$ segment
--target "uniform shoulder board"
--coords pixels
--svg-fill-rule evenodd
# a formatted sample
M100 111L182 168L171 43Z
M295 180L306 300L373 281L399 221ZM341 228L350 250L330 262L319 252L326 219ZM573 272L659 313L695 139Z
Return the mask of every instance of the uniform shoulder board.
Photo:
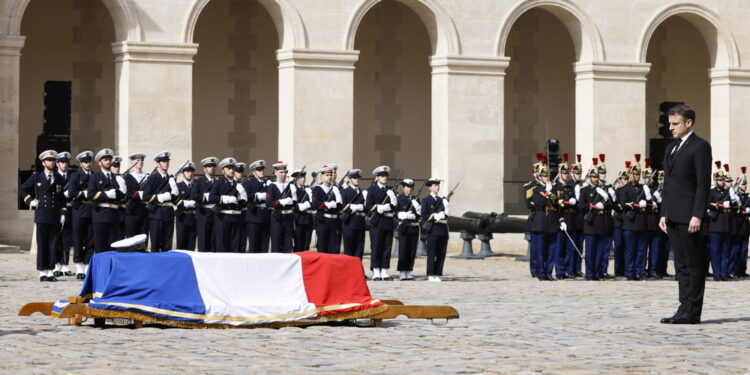
M529 188L531 189L526 189L526 197L527 199L531 199L533 196L535 188Z
M526 183L523 185L525 187L530 185L534 182L530 181Z

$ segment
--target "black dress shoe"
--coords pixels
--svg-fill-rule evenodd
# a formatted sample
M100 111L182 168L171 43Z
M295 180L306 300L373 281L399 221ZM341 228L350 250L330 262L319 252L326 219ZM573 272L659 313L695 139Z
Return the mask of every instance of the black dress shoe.
M577 272L575 275L578 277L584 277L584 273L580 272Z
M52 276L48 276L46 281L50 282L54 282L58 281L56 277Z
M589 276L587 276L586 275L585 280L589 281L593 280L593 278Z
M54 271L53 274L54 277L58 277L62 276L62 272L60 271Z
M76 279L82 280L85 279L85 274L81 273L77 273L79 274L76 274Z
M560 280L564 280L568 278L567 275L563 274L561 275L557 275L557 279Z
M40 276L39 278L40 282L44 282L47 281L47 276Z
M721 276L715 276L713 277L714 281L723 281Z
M75 274L71 271L66 271L64 274L64 276L75 276Z
M668 324L699 324L700 322L700 318L691 317L683 316L679 316L681 317L676 317L671 320Z

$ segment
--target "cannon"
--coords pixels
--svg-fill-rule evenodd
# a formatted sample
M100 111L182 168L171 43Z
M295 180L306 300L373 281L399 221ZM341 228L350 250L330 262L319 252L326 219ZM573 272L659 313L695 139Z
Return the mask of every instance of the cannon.
M494 212L490 213L483 213L468 211L460 217L448 216L448 227L451 232L461 232L460 236L464 241L462 252L458 257L468 259L482 259L486 257L501 255L491 250L490 241L493 237L493 233L524 233L526 230L526 220L521 218L513 218L508 216L504 213L498 214ZM481 246L479 254L474 254L472 246L472 241L475 237L481 241Z

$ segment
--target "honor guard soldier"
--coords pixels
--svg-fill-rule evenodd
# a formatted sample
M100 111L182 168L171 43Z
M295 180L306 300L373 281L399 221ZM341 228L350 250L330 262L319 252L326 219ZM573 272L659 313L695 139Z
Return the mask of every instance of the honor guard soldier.
M727 270L728 278L731 280L735 278L735 274L737 263L737 252L738 248L737 243L739 241L738 228L738 220L739 218L737 214L741 202L738 194L737 193L738 188L733 184L735 182L730 173L728 164L724 164L725 172L725 188L730 192L730 205L731 209L730 224L730 249L726 268Z
M390 259L393 239L394 223L394 212L397 206L397 198L395 193L387 184L390 171L390 167L386 166L379 166L372 171L376 179L376 183L368 188L364 207L369 216L370 228L371 254L371 268L373 272L373 280L391 280L388 270L390 267Z
M598 159L594 158L593 165L589 170L587 174L588 178L587 185L580 190L579 209L579 213L584 215L584 225L583 232L586 256L586 271L585 269L586 280L601 280L603 276L601 264L604 251L607 247L606 243L607 237L607 225L606 221L607 211L611 209L612 201L610 194L603 188L599 185L599 168L597 167Z
M342 198L344 205L339 216L341 223L344 250L344 254L357 257L361 260L364 254L364 249L366 225L365 221L364 204L367 195L366 191L360 188L361 169L352 169L347 176L349 182L347 187L341 190Z
M531 211L527 218L526 229L526 233L531 233L531 229L534 207L532 201L534 188L539 184L539 179L538 174L540 169L545 163L544 158L546 157L541 153L537 153L536 156L537 162L532 165L532 180L523 186L524 198L527 208ZM532 277L537 277L540 272L538 267L537 260L538 256L536 247L534 242L529 241L529 258L530 272Z
M657 279L664 278L671 278L673 275L668 274L667 270L670 248L669 238L665 232L658 230L656 234L662 238L657 240L660 244L660 252L656 266L656 271ZM656 175L657 181L657 186L653 193L654 202L653 203L654 210L657 215L657 221L660 217L661 213L661 206L663 199L663 192L664 172L663 170L659 170ZM658 221L657 222L657 228L658 226Z
M243 219L243 225L241 225L239 230L240 242L239 247L241 253L247 252L247 235L246 228L244 224L244 218L247 213L247 205L240 208L242 212L241 215ZM235 166L235 179L238 184L243 184L246 178L247 163L237 162Z
M241 207L247 204L248 200L248 195L242 184L238 184L234 177L234 173L236 160L233 158L225 158L218 165L224 175L213 183L209 196L209 202L213 203L217 205L218 211L214 223L214 233L216 237L216 252L240 252L240 233L239 229L243 222Z
M88 198L88 184L92 174L91 165L94 155L92 151L84 151L75 156L79 163L79 168L75 173L71 174L68 184L67 195L68 199L71 200L73 225L74 262L76 266L76 278L82 280L85 278L86 269L93 251L94 245L92 231L92 206L91 202Z
M558 203L560 207L559 216L562 230L557 233L556 244L557 242L557 256L555 261L556 273L558 279L574 278L573 264L574 260L573 255L576 252L575 245L572 240L577 233L576 225L577 219L577 199L575 196L575 185L570 175L570 167L568 154L563 154L563 162L558 167L558 180L554 186L554 190L558 191Z
M66 205L66 210L64 210L65 219L55 251L55 268L52 274L57 277L62 276L74 276L75 274L68 268L70 255L70 249L73 245L72 218L72 204L68 197L68 191L69 181L72 174L69 170L69 162L72 155L68 152L61 152L57 154L57 170L58 176L62 179Z
M558 214L559 192L549 180L549 170L546 165L542 165L538 173L539 183L534 187L531 199L532 214L531 221L531 241L535 246L537 253L537 263L538 271L537 276L540 281L553 281L552 272L555 264L557 249L557 233L561 225Z
M316 212L316 225L317 251L323 253L338 254L338 250L336 242L337 233L339 222L338 216L339 208L343 206L343 199L334 179L334 171L330 166L324 165L319 172L321 176L322 183L312 188L312 197L311 201L312 207Z
M129 157L131 164L131 169L129 173L123 177L127 187L127 193L128 197L125 206L125 236L129 238L139 234L147 234L149 225L148 220L148 211L143 200L143 189L148 175L143 172L143 165L146 154L140 153L131 153Z
M747 179L746 175L747 167L742 166L741 171L742 175L738 182L738 194L740 202L738 209L737 218L738 223L737 228L739 239L736 245L739 247L736 252L737 260L735 275L738 278L744 279L750 277L747 273L748 247L748 242L750 235L750 197L747 188Z
M398 254L399 258L397 266L400 280L414 280L413 271L416 254L420 233L419 223L421 219L421 206L419 197L414 194L414 181L411 179L404 179L401 183L403 192L397 198L397 208L396 210L399 223L397 227L398 239Z
M661 231L658 227L658 223L660 216L657 200L654 195L658 187L658 183L656 178L656 173L651 166L651 159L645 158L645 167L641 173L641 177L644 187L649 189L650 197L647 201L646 214L646 226L648 234L648 250L646 258L647 263L646 270L646 277L650 279L660 279L663 277L659 273L659 265L661 261L660 257L663 255L664 237L660 235Z
M607 184L607 169L605 163L606 154L599 154L599 158L600 162L598 166L599 172L599 181L605 191L609 193L612 204L613 205L605 210L606 222L606 237L604 242L603 257L601 259L602 277L606 279L613 278L608 273L609 260L612 249L612 239L614 227L614 220L612 215L613 211L616 207L617 196L611 184Z
M40 281L58 281L52 272L55 267L55 252L61 228L65 223L66 202L63 191L63 179L55 173L55 166L57 155L56 151L48 150L41 153L39 157L43 165L43 170L32 175L22 184L19 190L23 201L31 210L35 210L34 221L36 225L37 257L36 267L39 272Z
M276 179L273 183L268 186L266 205L271 211L270 229L271 245L271 251L275 253L287 253L293 251L294 228L294 219L293 214L296 203L297 193L296 184L287 179L287 164L281 161L277 161L273 166Z
M157 164L157 170L146 179L143 190L143 199L147 204L147 209L149 213L149 234L151 238L151 252L157 252L172 250L172 245L174 222L175 217L173 203L179 195L179 190L174 177L168 174L170 162L170 153L165 151L155 155L154 160Z
M613 229L614 263L614 277L625 277L625 242L622 228L623 218L622 207L617 201L613 206ZM625 169L619 173L617 181L614 182L613 188L615 191L615 195L618 196L623 188L629 181L628 172L632 165L631 161L625 161Z
M429 281L440 282L440 278L443 274L443 269L446 256L448 240L449 236L447 223L447 219L450 214L450 207L448 197L442 197L438 195L440 191L440 180L433 178L429 178L425 183L431 193L421 201L421 216L424 220L423 227L427 237L427 258L426 273Z
M326 164L332 169L333 173L332 180L337 187L340 193L344 188L344 180L347 176L345 175L339 182L338 175L338 165L333 163ZM339 218L338 223L335 248L336 248L335 254L340 254L343 237L343 223Z
M125 196L124 186L121 187L118 183L115 175L111 170L111 165L114 155L113 150L105 148L98 152L95 159L100 168L99 172L93 174L89 179L87 192L93 204L92 215L92 230L94 238L94 252L97 253L111 251L110 244L117 240L118 224L119 226L118 212L119 202Z
M257 160L250 164L249 168L252 174L246 181L242 184L248 195L248 201L246 214L244 219L249 245L250 253L267 253L269 248L270 232L270 212L266 206L268 186L271 182L265 178L264 173L266 166L265 160Z
M729 281L729 273L727 268L731 249L731 203L730 190L725 187L725 174L721 167L721 162L716 160L717 169L713 174L714 186L709 192L708 203L709 229L709 247L714 279L716 281Z
M625 275L628 280L642 280L646 277L645 265L649 234L647 229L648 203L652 198L648 186L641 184L641 165L637 162L632 164L628 171L629 181L619 192L618 200L623 212L623 220L622 227L625 244Z
M306 185L306 172L303 170L295 170L291 176L296 185L296 195L297 209L294 214L295 224L294 251L309 251L312 235L314 228L314 218L315 210L311 209L312 189Z
M575 199L580 202L580 189L585 182L582 178L582 172L581 155L576 153L576 163L571 166L571 173L572 177L571 182L574 186ZM579 250L583 250L583 237L582 233L583 227L583 214L578 211L576 216L575 229L575 233L571 237ZM571 270L574 277L583 277L582 268L582 258L578 251L574 251L572 255L573 259L571 266ZM572 225L568 223L568 230Z
M112 173L115 175L119 186L121 185L122 189L125 193L118 204L118 221L116 238L119 240L126 238L125 224L126 220L126 213L127 187L125 180L121 175L121 169L122 157L117 155L113 157L111 168Z
M175 204L176 208L175 217L176 215L176 248L182 250L186 250L195 251L197 233L196 226L196 201L191 199L191 194L193 182L193 176L195 169L195 164L189 161L178 173L182 174L183 180L177 183L179 195Z
M201 160L204 175L198 178L191 187L190 199L194 201L196 206L196 211L195 216L199 252L213 252L215 248L214 243L213 229L214 221L214 210L215 205L209 202L209 194L212 186L215 181L214 177L218 160L216 157L208 157Z

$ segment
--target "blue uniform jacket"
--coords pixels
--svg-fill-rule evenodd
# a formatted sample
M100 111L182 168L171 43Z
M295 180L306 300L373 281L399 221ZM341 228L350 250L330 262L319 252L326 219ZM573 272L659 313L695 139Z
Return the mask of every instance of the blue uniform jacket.
M267 187L265 182L254 177L251 177L242 183L248 195L247 211L245 215L245 222L262 224L270 222L270 210L266 209L267 197L261 201L256 197L256 193L261 192L267 192Z
M218 205L223 210L228 210L239 211L246 203L238 200L238 203L232 204L224 204L220 203L222 196L229 196L238 197L238 193L236 188L237 182L234 180L229 180L225 177L221 177L213 183L209 195L209 202ZM225 215L224 219L230 222L235 222L239 223L242 222L242 215L239 214L235 215Z
M381 187L376 183L368 188L365 203L365 211L372 215L379 215L381 216L376 225L376 229L384 229L382 230L393 229L394 221L393 216L385 216L386 213L382 214L378 214L377 209L375 206L381 204L387 204L391 205L391 209L390 214L393 215L395 212L396 205L393 205L390 199L385 198L388 190L391 189L387 186Z
M396 212L413 212L416 216L416 220L405 220L401 221L401 225L404 229L405 233L419 233L419 227L414 225L409 225L419 222L421 216L421 212L417 212L417 211L412 204L412 200L416 199L417 203L419 203L420 199L414 196L408 195L401 193L397 198L398 205L397 206Z
M122 199L124 195L118 188L114 173L110 173L111 179L106 177L105 173L100 171L89 177L87 193L94 207L92 209L92 223L103 223L114 224L119 222L118 213L119 200ZM115 189L116 193L115 199L110 199L104 192L111 189ZM113 205L115 208L106 207L101 205Z
M171 191L169 184L169 175L161 175L158 171L148 176L143 188L143 201L156 205L155 209L149 212L149 220L170 221L174 220L174 210L172 206L167 204L174 202L174 196L171 196L172 200L160 203L157 196L158 194Z
M442 204L440 204L442 197L434 197L431 193L422 200L421 205L422 209L421 215L424 220L430 220L431 216L441 212L445 212ZM428 236L448 236L448 229L447 224L435 222ZM434 221L433 217L432 221Z
M61 215L66 209L65 205L66 201L63 192L63 178L54 172L52 174L52 183L48 182L45 171L35 173L26 180L20 187L20 194L25 204L31 208L29 205L33 199L38 199L38 204L35 210L34 222L41 224L52 224L59 223Z
M93 173L91 172L87 173L81 169L77 170L69 177L68 188L68 196L71 202L73 209L73 218L92 218L92 207L89 200L86 196L88 187L88 182L90 177Z
M342 199L345 207L350 204L365 204L365 193L360 193L361 189L358 187L349 186L341 191ZM346 211L350 214L347 220L343 221L343 227L355 230L362 230L366 229L364 211L360 211L354 214L347 208Z

